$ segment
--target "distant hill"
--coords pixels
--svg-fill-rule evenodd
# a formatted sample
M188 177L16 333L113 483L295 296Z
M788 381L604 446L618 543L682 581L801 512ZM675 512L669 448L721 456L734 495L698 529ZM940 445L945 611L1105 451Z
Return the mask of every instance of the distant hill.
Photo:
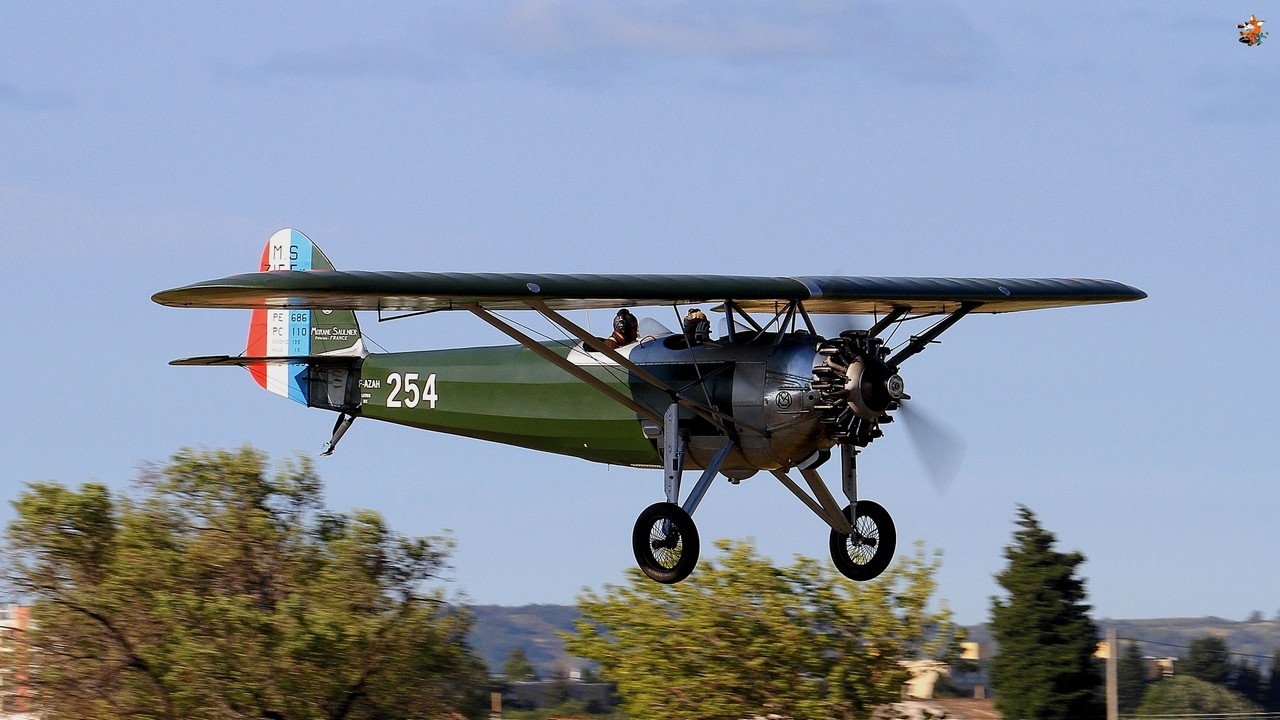
M1207 635L1212 635L1223 639L1237 659L1250 655L1259 657L1248 658L1254 663L1269 666L1269 660L1280 647L1280 618L1270 621L1260 620L1236 621L1210 616L1195 618L1107 619L1094 620L1103 634L1109 628L1115 628L1122 644L1128 641L1137 642L1143 655L1161 657L1185 655L1192 639ZM982 643L985 648L993 648L994 644L988 627L984 624L966 628L971 640Z
M550 676L558 664L570 668L580 668L588 663L565 653L560 633L573 633L578 612L575 606L553 605L502 606L480 605L470 607L476 621L470 639L472 646L493 672L499 672L512 649L521 646L541 676ZM1215 617L1119 620L1103 619L1097 621L1100 630L1115 627L1120 638L1139 641L1144 656L1181 656L1192 639L1206 634L1223 638L1232 652L1260 656L1250 660L1265 665L1280 646L1280 619L1266 620L1233 621ZM970 639L983 643L985 648L993 648L992 638L986 624L966 627Z
M1193 638L1205 635L1213 635L1223 639L1231 652L1265 657L1269 660L1280 647L1280 620L1233 621L1215 617L1135 620L1099 620L1099 628L1115 627L1119 637L1139 641L1145 655L1164 656L1180 656L1186 653L1185 648Z
M522 648L540 676L549 677L559 664L572 668L581 668L587 662L572 657L565 652L560 633L572 633L579 612L575 606L553 605L499 606L492 605L477 605L469 608L474 618L474 625L469 639L472 647L487 664L491 672L500 673L509 654L516 647Z

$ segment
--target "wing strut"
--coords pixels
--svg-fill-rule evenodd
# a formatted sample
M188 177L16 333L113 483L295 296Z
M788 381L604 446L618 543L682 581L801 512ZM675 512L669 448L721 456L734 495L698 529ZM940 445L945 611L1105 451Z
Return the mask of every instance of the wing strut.
M892 311L873 325L868 331L869 337L876 337L891 325L909 312L909 307L905 306L895 306Z
M764 430L744 423L736 418L713 407L682 395L684 388L675 389L626 357L604 344L604 342L567 318L547 306L545 302L535 299L529 299L524 301L530 308L538 312L555 324L576 337L593 350L605 355L646 383L668 394L674 402L691 409L728 434L729 426L736 425L761 435L767 435ZM553 353L556 364L576 367ZM700 384L705 378L701 378L696 384Z
M897 368L903 361L920 352L946 330L970 312L979 307L983 303L975 302L963 302L956 310L930 328L921 335L912 337L906 348L900 351L886 362L891 368Z
M727 300L725 304L726 315L729 322L729 327L733 328L735 324L733 318L735 314L745 320L752 328L758 332L762 332L764 330L755 319L741 309L739 305L732 300Z
M607 356L648 384L669 394L674 400L678 394L670 386L608 346L602 341L548 306L541 300L531 299L525 301L527 305L576 337L594 350Z
M478 304L470 303L463 307L519 343L588 385L654 423L662 425L662 418L655 411L636 402L631 398L624 395L583 369L569 362L544 346L498 318Z

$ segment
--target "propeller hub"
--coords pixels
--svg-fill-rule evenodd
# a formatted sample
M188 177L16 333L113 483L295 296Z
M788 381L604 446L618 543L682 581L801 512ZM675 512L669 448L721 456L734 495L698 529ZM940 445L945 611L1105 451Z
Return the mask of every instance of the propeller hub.
M886 360L888 353L881 339L870 336L866 331L848 331L835 338L818 343L814 368L813 387L820 396L819 406L827 412L822 422L828 426L828 436L839 441L851 441L862 447L880 435L879 424L888 420L887 413L898 408L906 398L904 380Z
M905 384L896 367L888 363L889 354L882 341L863 331L848 331L835 338L821 340L816 344L811 388L819 398L814 408L823 411L819 420L828 439L862 448L883 434L880 426L895 419L887 413L899 410L908 435L935 486L942 490L954 478L964 454L964 442L955 433L924 415L905 392Z
M890 398L894 400L901 400L905 393L905 383L899 374L895 373L885 380L885 389Z
M901 377L882 362L867 358L860 358L849 366L846 372L847 380L845 384L848 406L857 415L868 420L877 420L887 412L896 408L896 403L903 395L905 385Z

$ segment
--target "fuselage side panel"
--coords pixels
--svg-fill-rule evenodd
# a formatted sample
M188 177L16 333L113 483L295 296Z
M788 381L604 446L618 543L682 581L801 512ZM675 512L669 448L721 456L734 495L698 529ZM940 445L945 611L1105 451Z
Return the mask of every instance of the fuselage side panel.
M428 430L456 434L612 464L652 466L662 464L653 443L645 437L637 414L521 346L501 346L368 355L359 371L360 416ZM587 370L620 392L631 395L627 372L613 364L586 365ZM548 345L564 356L570 348Z

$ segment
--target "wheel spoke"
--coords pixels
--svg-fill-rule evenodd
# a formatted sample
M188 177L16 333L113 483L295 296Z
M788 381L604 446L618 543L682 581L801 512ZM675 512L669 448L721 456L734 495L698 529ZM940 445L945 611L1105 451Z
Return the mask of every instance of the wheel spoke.
M879 575L891 562L896 543L896 532L891 519L881 506L871 501L859 501L857 518L852 518L852 532L847 535L833 530L831 534L831 548L833 561L840 572L851 579L862 581L871 579ZM850 508L845 508L846 517L850 514Z
M670 521L664 519L654 523L650 531L650 546L653 551L654 560L666 570L672 570L679 562L683 549L683 543L679 532Z
M690 516L677 505L670 503L656 503L641 514L633 533L633 548L637 562L643 572L654 580L667 584L678 582L689 575L697 561L699 546L697 531Z

